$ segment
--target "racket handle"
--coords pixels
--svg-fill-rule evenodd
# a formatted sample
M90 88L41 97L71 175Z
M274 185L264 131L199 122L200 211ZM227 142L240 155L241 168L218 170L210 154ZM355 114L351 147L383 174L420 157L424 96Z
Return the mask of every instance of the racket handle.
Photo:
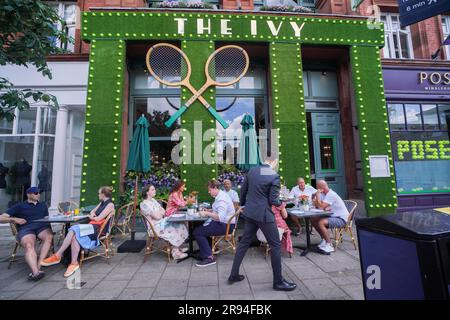
M165 122L165 126L169 128L170 127L171 127L176 120L187 110L187 108L184 104L183 106L179 108L179 109L175 114L171 116L169 120Z
M222 117L218 114L214 108L210 107L209 106L208 110L214 117L222 126L224 129L228 128L229 125L224 121Z

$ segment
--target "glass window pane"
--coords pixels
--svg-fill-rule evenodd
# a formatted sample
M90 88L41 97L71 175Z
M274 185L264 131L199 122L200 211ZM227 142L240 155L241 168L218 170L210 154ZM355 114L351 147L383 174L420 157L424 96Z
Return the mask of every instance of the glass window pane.
M37 109L33 108L28 110L23 110L19 112L18 121L18 129L17 133L20 134L28 134L35 133L36 127L36 121Z
M321 169L324 170L335 170L334 151L335 153L334 146L334 138L332 137L321 137L319 138L320 142L320 153Z
M441 126L442 131L443 130L450 130L450 105L439 105L439 114Z
M389 121L391 130L404 130L405 128L405 120L403 106L402 104L390 104L388 105L388 109Z
M41 197L41 201L45 201L46 205L50 205L51 191L52 173L53 165L54 143L54 137L40 137L39 140L38 152L37 167L37 176L38 188L42 191Z
M304 95L305 97L309 97L310 95L308 83L309 81L309 72L305 71L303 73L303 81Z
M439 130L438 116L437 113L437 106L435 105L422 105L422 113L424 125L424 129L427 130Z
M56 122L57 111L53 109L45 107L41 107L41 123L40 121L41 128L41 133L46 134L55 134Z
M400 38L401 48L402 58L410 58L411 56L409 51L408 40L408 35L403 33L400 33Z
M420 105L416 104L405 104L405 108L407 125L408 130L421 130L422 128L422 123L420 111Z
M396 58L401 58L400 53L400 45L398 40L398 36L397 33L395 33L393 34L394 56Z
M310 73L312 89L312 96L317 97L334 98L338 98L338 93L337 78L336 73L332 72L312 71Z
M164 98L137 98L134 100L135 110L135 116L134 123L143 113L150 123L149 134L150 139L161 137L169 138L174 130L180 127L180 118L168 129L164 124L178 109L180 106L180 97L168 97Z
M0 134L8 134L12 133L13 125L14 121L7 121L6 119L2 119L1 121L0 119Z
M238 83L237 87L243 89L264 89L265 87L265 83L266 79L264 70L262 67L258 66L253 66L251 65L248 70L246 74Z
M67 25L74 25L76 21L76 10L77 6L75 5L70 5L66 4L65 6L64 15L64 19Z
M255 123L255 127L257 135L261 134L258 130L266 128L265 120L266 118L266 110L263 97L243 97L239 98L235 97L219 97L216 100L217 108L218 112L229 125L228 129L224 129L219 123L216 123L217 141L217 154L220 159L221 155L225 160L227 155L233 158L235 164L237 160L237 150L242 132L242 127L240 123L246 113L253 117Z
M0 192L0 212L4 212L4 210L16 203L25 200L24 190L30 186L31 182L31 177L34 142L34 137L0 137L0 165L7 168L8 172L7 176L0 177L0 184L4 184L8 191L8 193ZM7 171L3 168L2 171Z

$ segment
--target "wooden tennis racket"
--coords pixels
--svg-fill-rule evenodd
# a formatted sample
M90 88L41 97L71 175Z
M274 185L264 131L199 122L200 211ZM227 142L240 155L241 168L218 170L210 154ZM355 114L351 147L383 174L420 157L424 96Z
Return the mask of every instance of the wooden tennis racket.
M147 53L146 59L147 67L152 75L160 82L169 86L184 86L190 90L193 95L165 124L168 128L198 99L225 129L229 126L216 111L202 96L203 92L209 87L213 85L220 86L228 86L233 84L240 80L245 74L248 69L249 61L248 54L240 47L231 45L219 48L210 55L205 65L205 72L207 80L200 90L196 90L191 84L189 80L191 73L191 64L185 53L175 46L167 43L160 43L150 48Z

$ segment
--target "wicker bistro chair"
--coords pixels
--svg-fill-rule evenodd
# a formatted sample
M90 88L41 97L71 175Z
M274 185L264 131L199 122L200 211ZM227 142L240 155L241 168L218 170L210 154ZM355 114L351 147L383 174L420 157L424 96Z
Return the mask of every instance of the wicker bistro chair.
M214 256L225 250L232 251L234 254L236 251L236 240L235 236L238 225L239 216L244 209L239 207L236 211L234 215L228 220L225 235L216 236L212 236L212 252ZM232 232L230 232L230 225L234 218L235 220L235 225ZM225 243L224 247L219 248L219 243Z
M9 263L7 268L10 269L13 263L14 262L20 260L16 257L17 253L17 252L21 246L21 244L18 239L17 236L18 232L17 227L15 223L10 223L10 226L11 232L14 238L15 242L14 248L9 260ZM54 253L54 241L52 241L51 252ZM41 242L42 241L38 238L37 237L37 241L40 245Z
M344 228L335 228L334 230L335 242L335 247L337 250L338 245L343 242L343 235L345 231L348 235L349 235L356 251L357 248L356 241L353 234L352 228L355 212L357 207L357 203L355 201L351 200L344 200L344 202L349 212L349 215L347 223Z
M145 263L149 255L155 252L162 252L166 254L169 262L171 261L171 257L172 245L167 241L159 237L158 233L155 230L153 224L148 217L140 213L140 216L145 227L147 235L147 240L144 255L144 261Z
M257 234L257 238L260 242L260 246L262 246L265 250L265 258L267 258L271 249L270 250L270 246L267 241L264 235L260 229L258 229ZM284 236L284 229L280 228L277 228L279 233L280 240L282 240ZM292 256L293 255L289 254L289 257L292 258Z
M113 222L112 231L117 230L120 232L121 236L125 236L127 233L131 232L130 222L132 217L133 211L133 202L131 202L125 205L124 205L118 209L116 214L114 218L114 224Z
M101 257L106 258L108 263L110 258L114 255L111 238L111 232L114 218L115 214L114 210L105 220L105 221L101 226L99 230L98 236L97 236L100 243L98 247L93 250L91 249L81 249L81 255L79 263L81 269L81 267L83 262L91 259L97 257Z

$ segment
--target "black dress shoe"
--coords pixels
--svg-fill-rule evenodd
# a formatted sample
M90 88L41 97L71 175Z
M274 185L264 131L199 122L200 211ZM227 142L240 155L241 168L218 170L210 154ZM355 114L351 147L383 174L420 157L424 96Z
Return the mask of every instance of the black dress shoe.
M245 279L245 276L243 275L232 276L230 275L228 279L228 283L231 284L236 283L234 282L239 282Z
M294 283L290 283L283 279L281 283L275 284L274 283L273 288L274 290L283 291L291 291L295 289L296 289L297 285Z

